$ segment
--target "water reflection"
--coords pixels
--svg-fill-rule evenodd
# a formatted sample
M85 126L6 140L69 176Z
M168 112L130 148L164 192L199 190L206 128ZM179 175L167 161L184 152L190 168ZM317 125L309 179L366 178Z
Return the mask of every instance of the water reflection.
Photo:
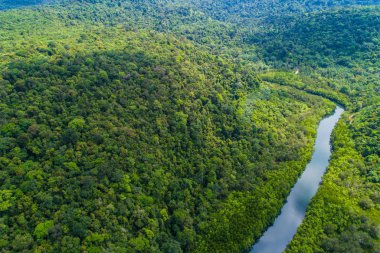
M337 107L334 114L322 120L319 125L317 132L317 136L314 148L314 152L312 158L301 177L298 180L287 199L287 203L283 207L280 214L276 219L274 223L264 234L260 239L253 247L250 253L280 253L284 251L287 245L291 240L295 234L305 215L306 209L311 199L315 194L327 167L331 153L330 140L330 136L334 127L338 121L341 115L345 111L341 108Z

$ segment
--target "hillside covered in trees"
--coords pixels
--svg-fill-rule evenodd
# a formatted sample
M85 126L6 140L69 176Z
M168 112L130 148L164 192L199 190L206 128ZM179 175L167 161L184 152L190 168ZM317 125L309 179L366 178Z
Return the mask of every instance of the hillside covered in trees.
M311 203L304 222L286 252L380 252L380 212L379 83L380 21L378 1L183 1L179 0L149 1L66 0L62 1L0 1L0 10L31 5L35 7L0 11L0 241L0 252L243 252L248 250L274 220L292 187L310 159L318 122L335 108L334 102L345 106L347 112L334 131L330 166L319 191Z
M46 3L50 0L0 0L0 10L3 10L16 8L30 6L42 4Z

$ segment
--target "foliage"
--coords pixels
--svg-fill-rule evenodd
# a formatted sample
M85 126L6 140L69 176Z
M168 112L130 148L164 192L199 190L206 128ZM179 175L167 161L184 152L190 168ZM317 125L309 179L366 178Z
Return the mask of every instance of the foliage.
M150 31L126 31L122 28L103 28L95 26L63 27L59 34L53 31L66 20L50 21L55 14L50 12L40 17L40 11L25 11L24 19L18 23L4 22L6 26L14 28L15 32L2 33L4 38L18 37L17 43L4 43L1 78L2 121L1 126L2 190L18 189L13 193L4 195L7 200L2 221L4 252L27 249L51 251L68 251L80 248L90 251L195 251L198 245L207 245L212 238L206 237L217 225L208 221L220 217L217 210L234 211L229 203L255 203L256 198L245 198L257 187L265 186L262 191L273 191L273 185L280 184L269 203L275 206L262 215L263 224L252 223L246 231L253 231L256 238L275 215L311 153L312 140L318 120L333 108L321 99L291 90L266 95L255 102L260 107L245 107L246 95L259 88L259 79L242 65L208 54L190 43ZM252 116L270 120L275 125L278 118L289 132L277 131L264 120L250 120ZM24 24L34 17L34 30L23 36ZM253 241L242 231L240 240L248 241L232 249L237 250L247 246ZM39 22L51 22L51 27L44 31L38 29ZM289 146L295 147L286 154L282 151ZM12 15L18 12L3 13L5 19ZM241 216L241 223L249 216L248 212ZM16 244L20 235L25 244ZM302 116L284 117L283 113ZM260 183L265 178L269 183ZM16 55L5 55L14 51ZM275 109L277 114L270 116ZM222 244L217 251L224 249Z
M22 7L27 6L36 5L48 2L50 0L1 0L0 3L0 10L12 9L13 8Z
M330 164L322 185L307 211L306 218L293 240L288 247L286 252L377 252L380 250L379 237L379 206L380 202L376 199L379 189L379 185L374 182L363 181L361 174L366 167L366 163L361 155L355 148L355 144L352 138L352 134L345 122L341 121L334 132L334 137L333 141L334 151Z
M187 1L177 0L151 1L66 0L54 1L56 5L0 12L0 169L0 247L2 252L29 251L46 252L241 252L249 248L274 220L292 186L310 158L317 122L335 107L327 98L345 106L349 115L338 127L334 134L334 154L323 184L308 210L307 217L287 251L298 252L374 252L378 251L379 198L379 107L379 7L351 7L375 4L379 1ZM1 1L0 9L28 5L31 1L15 2Z

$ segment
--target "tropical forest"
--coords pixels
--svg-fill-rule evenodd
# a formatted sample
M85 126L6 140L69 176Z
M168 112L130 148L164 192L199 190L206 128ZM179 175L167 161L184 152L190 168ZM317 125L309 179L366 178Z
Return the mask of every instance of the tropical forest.
M374 0L113 0L0 0L0 252L48 253L151 253L380 253L380 0ZM286 208L291 205L301 212L296 214ZM310 182L300 185L308 174Z

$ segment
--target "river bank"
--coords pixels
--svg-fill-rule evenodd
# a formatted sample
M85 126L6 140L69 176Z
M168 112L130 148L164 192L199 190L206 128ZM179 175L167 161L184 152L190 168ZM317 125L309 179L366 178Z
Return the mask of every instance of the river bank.
M317 132L317 136L314 147L314 152L311 160L303 173L293 188L287 199L286 203L281 210L280 214L276 219L274 223L264 234L256 244L252 248L251 253L271 253L282 252L293 237L302 221L305 215L308 204L317 191L320 183L328 165L331 152L330 139L331 141L331 134L340 117L344 111L344 109L338 106L335 111L334 114L325 118L320 123Z

